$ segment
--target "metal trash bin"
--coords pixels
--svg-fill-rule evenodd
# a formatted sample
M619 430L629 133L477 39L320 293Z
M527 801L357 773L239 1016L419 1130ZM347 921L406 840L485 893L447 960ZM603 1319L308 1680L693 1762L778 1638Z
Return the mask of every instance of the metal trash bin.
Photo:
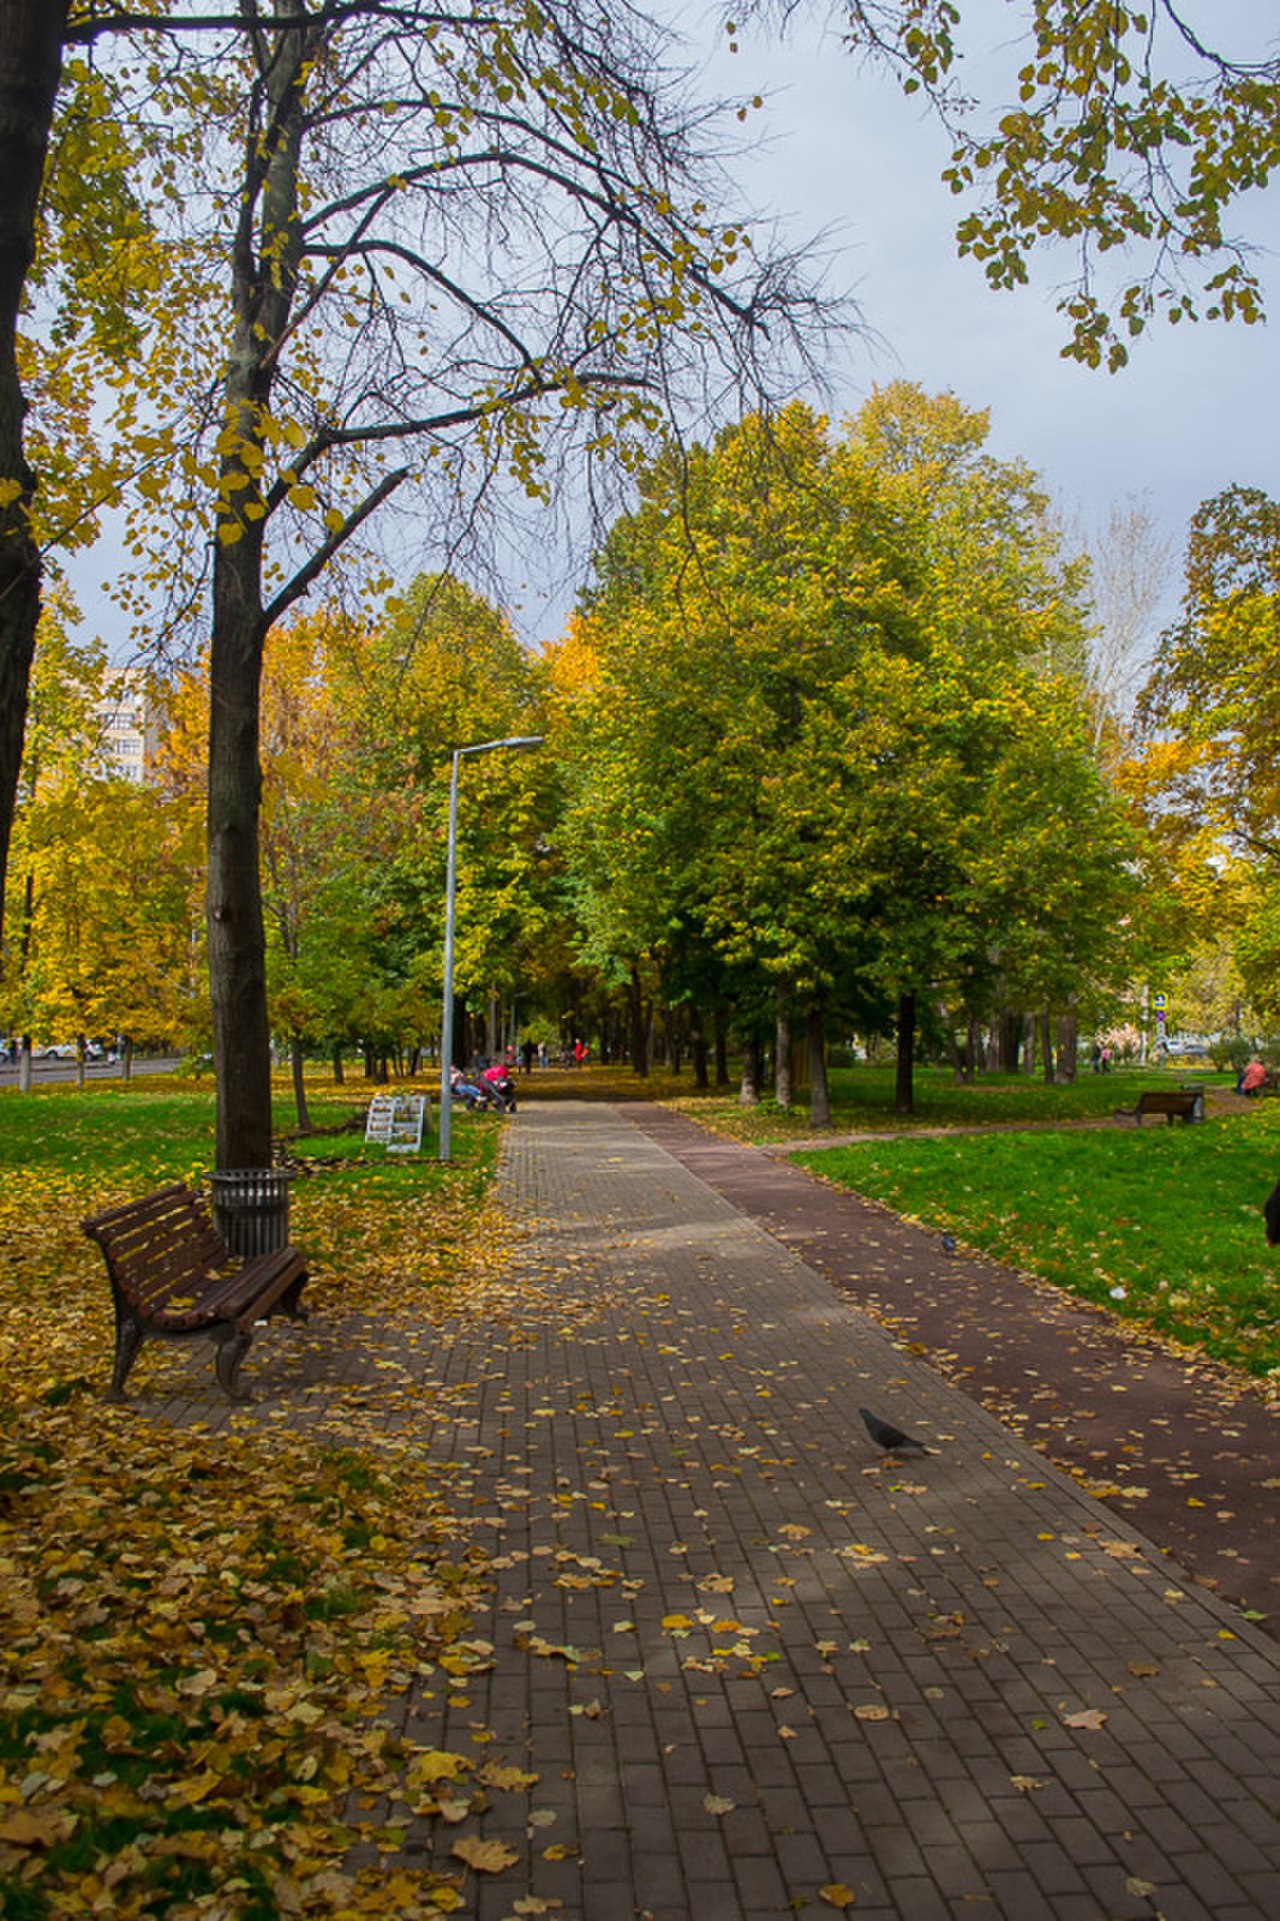
M276 1251L289 1244L289 1183L293 1177L290 1170L260 1169L222 1170L209 1174L214 1222L230 1253L242 1259Z

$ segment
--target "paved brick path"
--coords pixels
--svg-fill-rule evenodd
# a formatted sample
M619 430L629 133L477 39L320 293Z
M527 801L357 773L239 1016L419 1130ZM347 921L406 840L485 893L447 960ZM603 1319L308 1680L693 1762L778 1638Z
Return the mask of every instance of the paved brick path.
M471 1501L455 1545L496 1555L498 1588L475 1637L493 1644L491 1665L452 1678L435 1672L403 1706L403 1732L495 1771L488 1810L409 1824L404 1858L458 1871L450 1849L467 1834L509 1844L512 1866L467 1878L463 1911L481 1921L554 1914L566 1921L764 1921L846 1910L863 1921L995 1916L1010 1921L1259 1921L1280 1914L1280 1650L883 1331L806 1264L612 1107L570 1101L526 1106L506 1129L501 1191L517 1231L529 1313L430 1327L327 1319L262 1337L246 1368L260 1402L245 1414L205 1398L166 1406L174 1420L313 1422L326 1436L384 1420L388 1446L420 1449ZM864 1402L927 1439L933 1454L882 1461L856 1413Z
M652 1103L622 1104L619 1109L729 1202L758 1222L954 1382L1168 1551L1194 1578L1230 1601L1266 1616L1268 1632L1280 1639L1280 1409L1201 1356L1175 1353L1134 1326L1040 1280L975 1253L947 1258L936 1235L786 1162L780 1150L748 1147L716 1136L684 1116Z
M525 1864L480 1885L477 1916L554 1912L594 1921L781 1918L851 1905L862 1921L968 1915L1234 1920L1280 1913L1280 1677L1276 1648L1176 1573L1170 1563L847 1305L815 1274L611 1109L570 1103L526 1107L509 1130L503 1182L513 1214L534 1229L526 1254L532 1285L561 1289L563 1310L503 1329L455 1327L438 1361L464 1418L428 1438L433 1456L474 1461L476 1527L500 1550L491 1671L468 1679L464 1705L422 1700L408 1731L536 1774L525 1793L496 1795L481 1832L510 1841ZM892 1464L874 1456L856 1411L863 1402L902 1420L937 1452Z

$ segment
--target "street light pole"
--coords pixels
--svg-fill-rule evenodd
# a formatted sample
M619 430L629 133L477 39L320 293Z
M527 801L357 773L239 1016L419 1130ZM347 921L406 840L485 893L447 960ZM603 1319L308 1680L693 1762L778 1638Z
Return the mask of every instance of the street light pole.
M462 758L502 749L531 749L542 745L543 736L521 736L504 738L457 748L452 757L448 822L443 1002L441 1029L441 1078L438 1141L438 1160L447 1163L451 1158L451 1073L452 1067L454 998L453 987L457 857L456 853L459 771Z

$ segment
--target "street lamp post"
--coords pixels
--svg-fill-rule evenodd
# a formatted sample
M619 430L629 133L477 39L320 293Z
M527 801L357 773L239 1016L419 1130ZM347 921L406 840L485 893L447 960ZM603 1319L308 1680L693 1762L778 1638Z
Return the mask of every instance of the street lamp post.
M441 1037L441 1076L438 1157L442 1163L451 1160L451 1085L454 997L453 988L456 887L456 854L459 771L462 758L502 749L531 749L542 745L543 736L519 736L499 739L457 748L452 757L448 824L444 974Z

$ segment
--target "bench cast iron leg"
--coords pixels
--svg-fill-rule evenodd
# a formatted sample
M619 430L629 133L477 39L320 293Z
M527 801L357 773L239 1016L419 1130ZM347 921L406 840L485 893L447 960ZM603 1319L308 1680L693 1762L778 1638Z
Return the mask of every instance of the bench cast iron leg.
M115 1354L111 1386L107 1397L113 1401L123 1401L126 1397L124 1392L125 1382L134 1360L143 1342L144 1335L141 1323L133 1317L120 1315L117 1319Z
M231 1328L218 1337L215 1370L220 1385L232 1400L246 1401L252 1398L248 1390L241 1389L238 1382L239 1368L251 1345L252 1334Z

